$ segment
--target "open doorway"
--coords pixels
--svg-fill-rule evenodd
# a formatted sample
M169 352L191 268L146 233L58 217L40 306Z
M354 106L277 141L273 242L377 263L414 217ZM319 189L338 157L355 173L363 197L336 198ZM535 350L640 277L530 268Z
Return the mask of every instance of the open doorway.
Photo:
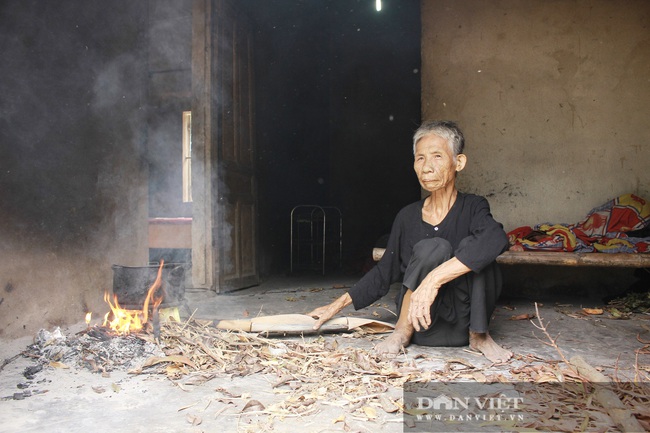
M375 0L243 0L236 3L250 16L254 26L257 166L259 183L260 265L263 274L290 272L290 214L294 206L303 204L338 207L343 215L343 271L361 272L376 240L389 231L395 214L402 206L419 199L420 189L412 170L411 136L421 121L420 95L420 0L383 0L381 11L377 11Z

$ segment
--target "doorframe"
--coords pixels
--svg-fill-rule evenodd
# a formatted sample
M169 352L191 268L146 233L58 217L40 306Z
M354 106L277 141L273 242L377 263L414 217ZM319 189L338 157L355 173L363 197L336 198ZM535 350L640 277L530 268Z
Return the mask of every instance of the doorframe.
M212 36L214 23L212 0L192 0L192 47L191 51L192 65L191 79L192 97L192 158L193 162L192 179L193 210L192 231L192 281L194 287L217 290L215 265L216 253L213 240L213 222L215 217L212 213L213 206L212 199L215 195L213 178L212 161L213 157L212 140L216 133L216 122L214 122L212 98L213 85Z

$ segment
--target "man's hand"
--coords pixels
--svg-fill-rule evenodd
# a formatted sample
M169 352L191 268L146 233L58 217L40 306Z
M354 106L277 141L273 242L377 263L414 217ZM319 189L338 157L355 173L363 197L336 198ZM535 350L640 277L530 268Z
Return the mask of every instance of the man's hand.
M472 270L457 259L453 257L436 268L429 273L410 297L410 303L408 315L408 321L412 324L416 331L420 331L420 328L427 329L431 324L430 308L437 296L439 290L443 285L452 280L471 271Z
M412 324L416 331L420 331L422 329L427 329L431 324L430 308L438 294L439 286L432 284L427 284L427 278L425 278L418 288L411 295L408 316L408 321Z
M346 293L340 297L333 302L325 306L320 307L307 314L317 319L317 321L313 328L314 330L318 330L321 326L348 305L352 304L352 299L348 293Z

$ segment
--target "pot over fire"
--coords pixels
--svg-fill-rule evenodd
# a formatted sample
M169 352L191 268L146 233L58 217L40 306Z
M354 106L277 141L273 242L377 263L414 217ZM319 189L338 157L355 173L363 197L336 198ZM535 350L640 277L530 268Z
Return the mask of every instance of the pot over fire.
M117 265L113 265L113 293L122 307L130 309L140 309L142 308L149 289L155 281L160 265L154 265L139 267L134 267ZM185 269L182 265L176 264L164 264L162 271L162 282L161 291L163 294L163 300L160 306L162 308L177 306L184 302L185 284Z

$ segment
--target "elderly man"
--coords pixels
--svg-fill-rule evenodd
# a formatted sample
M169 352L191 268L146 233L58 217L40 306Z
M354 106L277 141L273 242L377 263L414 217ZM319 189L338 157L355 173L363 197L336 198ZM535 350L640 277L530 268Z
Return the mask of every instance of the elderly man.
M493 219L488 203L483 197L459 192L456 188L456 174L465 168L467 157L463 154L464 142L463 134L455 123L447 121L426 122L415 132L413 140L414 168L421 187L429 193L428 197L404 207L396 216L385 253L377 265L345 294L330 304L316 309L309 314L317 318L316 329L352 302L356 310L364 308L387 294L391 284L402 279L403 285L397 300L398 319L394 332L374 348L379 352L395 354L411 343L427 346L468 346L482 353L492 362L506 362L513 354L499 345L490 337L488 324L501 290L501 277L495 261L496 257L507 249L508 241L502 225Z

